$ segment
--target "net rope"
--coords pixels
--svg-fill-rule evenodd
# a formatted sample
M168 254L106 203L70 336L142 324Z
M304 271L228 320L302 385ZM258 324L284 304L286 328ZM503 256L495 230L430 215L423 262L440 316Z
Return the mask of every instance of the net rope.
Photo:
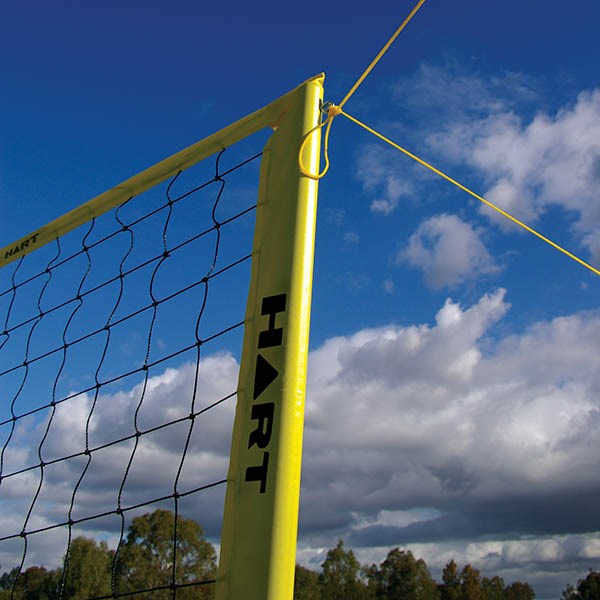
M129 199L112 211L113 227L109 232L98 231L98 219L91 219L76 250L66 253L58 237L51 256L38 272L29 275L23 270L35 255L22 257L16 263L7 286L0 294L6 305L0 341L2 356L1 382L8 378L15 389L13 394L2 398L4 416L0 420L0 434L4 439L0 451L0 495L10 481L37 476L32 496L19 529L0 536L0 543L22 543L17 560L18 571L13 583L10 597L16 599L22 572L28 563L30 543L34 536L54 530L66 530L66 546L60 584L60 598L63 596L76 527L116 516L118 520L118 538L111 569L110 594L98 598L114 598L168 591L174 599L178 589L213 584L214 578L189 582L178 580L178 531L183 499L225 485L226 475L190 488L182 483L182 475L199 420L218 407L230 403L236 397L235 381L231 381L231 391L208 401L200 387L201 355L226 334L241 332L244 322L239 316L217 330L211 330L206 318L210 291L216 281L240 268L249 268L251 253L222 257L223 236L231 228L252 217L256 207L254 202L234 211L230 207L222 217L222 200L230 177L257 161L262 153L254 154L227 169L220 168L224 149L214 160L214 175L200 184L191 186L182 193L173 194L182 172L178 172L168 183L161 204L130 220L124 215L135 198ZM141 589L120 590L117 575L120 555L126 538L127 516L143 508L157 505L169 501L173 509L172 562L170 581ZM127 502L126 493L143 441L155 432L172 430L178 426L185 426L179 458L173 469L171 492L150 497L137 502ZM144 426L141 417L157 368L185 358L193 365L192 387L185 415L180 415L151 426ZM103 451L118 447L130 448L113 506L109 509L81 515L79 506L83 487ZM125 384L128 378L142 378L130 390L139 390L129 433L93 444L92 431L99 405L108 388ZM195 293L195 321L191 338L172 351L157 356L157 321L161 309L184 297L189 301L189 292ZM83 434L83 444L77 450L53 457L46 447L60 406L81 398L89 399ZM43 492L50 468L59 469L74 460L79 471L71 491L66 514L50 524L36 525L35 514L45 500ZM117 332L142 315L148 319L140 364L108 375L118 361L111 356ZM191 280L163 294L158 280L168 271L171 259L199 242L210 244L204 258L207 265ZM196 201L198 193L211 188L210 225L180 241L173 234L173 219L183 200ZM100 348L90 383L64 393L64 380L72 360L85 352L84 344L91 341ZM8 453L18 450L19 429L32 419L41 432L34 463L9 469ZM58 362L46 400L32 405L27 393L33 369L50 361ZM120 257L112 259L118 266L118 273L91 284L96 251L118 239L122 247ZM77 333L75 324L86 303L111 289L113 298L104 302L106 318L82 333ZM50 291L61 270L78 261L82 266L73 297L50 302ZM140 227L158 216L160 220L160 250L128 267L128 261L138 249L146 246ZM40 330L49 317L64 317L59 343L36 352ZM138 281L127 282L147 271L147 302L131 311L125 299L128 286L136 290ZM39 287L32 311L23 316L18 309L20 300L33 283ZM22 360L13 358L20 343Z

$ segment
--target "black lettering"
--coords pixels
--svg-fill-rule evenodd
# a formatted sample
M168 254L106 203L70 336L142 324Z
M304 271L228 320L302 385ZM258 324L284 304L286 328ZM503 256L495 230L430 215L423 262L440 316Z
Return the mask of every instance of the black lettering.
M269 317L268 329L264 331L260 332L258 340L258 349L277 346L282 345L283 328L275 328L276 314L286 310L286 294L280 294L263 298L261 311L261 315Z
M269 317L267 329L259 332L258 341L258 349L280 346L283 341L283 327L276 327L277 314L286 311L287 294L278 294L263 298L261 308L261 315ZM248 449L256 446L261 449L268 448L273 430L275 405L272 401L252 405L251 412L251 420L256 421L255 428L249 433L248 444ZM263 355L257 352L253 394L253 398L255 401L278 376L278 372ZM263 464L245 468L245 482L260 481L260 494L265 493L267 481L269 458L269 452L263 451Z
M274 402L257 404L252 406L251 415L251 420L258 420L257 427L249 433L248 449L255 445L262 449L267 447L271 437L273 425L274 407Z
M34 234L29 238L22 241L18 244L11 248L5 251L5 260L12 256L28 248L31 243L31 245L35 244L39 235L39 232Z
M260 465L246 468L245 480L246 482L255 481L260 481L260 492L261 494L265 493L266 489L266 484L268 468L269 456L269 452L263 452L263 461L262 465Z
M253 400L256 400L264 391L278 376L278 372L261 354L257 354L257 357L255 369L255 377L253 393Z

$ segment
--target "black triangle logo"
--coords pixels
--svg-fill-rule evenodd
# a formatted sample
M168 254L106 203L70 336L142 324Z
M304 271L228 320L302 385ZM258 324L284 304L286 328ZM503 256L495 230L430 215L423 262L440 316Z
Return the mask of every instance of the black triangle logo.
M278 372L261 354L257 354L253 399L256 400L263 392L278 376Z

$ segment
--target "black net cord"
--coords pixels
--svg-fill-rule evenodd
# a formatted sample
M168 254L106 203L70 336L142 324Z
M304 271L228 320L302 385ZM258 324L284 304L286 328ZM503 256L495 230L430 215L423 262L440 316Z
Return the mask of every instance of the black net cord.
M93 219L83 238L80 250L69 256L62 255L60 240L56 239L56 253L39 274L18 281L23 258L17 264L12 274L10 287L0 295L11 294L0 342L1 350L19 328L28 327L24 347L24 361L0 372L0 377L22 370L16 390L10 401L10 416L0 423L0 427L9 426L10 430L0 453L0 485L8 479L29 472L39 472L39 478L20 531L0 537L0 541L22 539L22 545L17 574L12 587L11 597L17 597L20 575L27 561L30 536L61 528L66 528L66 547L60 583L60 597L64 596L75 526L114 515L119 519L119 538L111 569L111 595L96 598L113 598L169 590L173 599L181 588L213 584L213 578L177 581L178 543L178 522L181 510L180 499L226 484L226 477L182 490L181 477L198 419L218 406L235 397L235 391L215 400L202 397L204 408L198 410L198 401L202 394L200 386L200 359L206 344L243 325L243 318L207 335L203 323L211 285L220 276L251 258L250 252L218 268L222 235L226 227L254 210L254 205L220 220L216 214L225 191L227 175L258 158L258 154L225 171L220 170L221 153L216 157L214 178L173 198L172 190L179 177L179 173L168 183L165 203L128 224L121 216L122 209L132 198L113 212L116 225L113 232L92 243L88 241L96 225ZM126 515L168 500L172 500L174 511L171 577L168 584L136 590L119 590L115 575L120 551L125 541ZM150 433L188 421L188 425L174 476L172 492L126 505L124 495L141 438ZM146 398L151 372L154 368L187 352L193 352L195 365L188 415L142 429L138 418ZM132 447L116 495L116 507L74 518L79 492L90 470L97 452L118 444L132 443ZM102 390L106 386L141 372L143 379L133 418L131 433L94 446L90 443L90 428ZM162 356L153 356L153 336L160 306L184 294L198 289L193 342ZM85 457L71 492L65 519L35 527L31 522L44 488L46 468L77 457ZM55 458L46 458L45 447L59 404L89 392L91 399L85 422L83 449ZM123 325L142 312L150 312L150 321L147 329L143 365L109 377L103 377L102 372L111 347L114 328ZM206 270L198 274L197 280L161 297L156 286L158 274L167 267L173 254L193 241L209 235L214 236ZM169 243L169 234L174 205L210 185L217 187L211 209L211 226L175 245ZM15 430L20 420L45 410L49 412L37 450L37 463L5 472L5 453L13 442ZM97 336L101 352L93 372L93 384L60 397L58 390L68 358L76 352L77 344ZM118 286L116 298L108 308L108 314L101 326L76 337L70 334L71 326L89 296L116 282ZM153 258L132 267L126 265L136 245L135 226L161 211L164 215L162 234L162 251ZM59 354L59 363L51 385L50 400L32 408L21 399L33 365L52 354ZM93 265L93 249L118 236L127 240L120 261L118 274L86 290L85 285ZM79 280L75 297L52 305L46 303L46 291L51 284L55 270L82 254L87 262ZM62 328L62 344L38 354L32 353L38 327L45 316L70 304L71 309ZM129 276L147 265L153 265L148 288L149 303L117 319ZM37 298L37 313L11 325L20 288L40 277L45 277Z

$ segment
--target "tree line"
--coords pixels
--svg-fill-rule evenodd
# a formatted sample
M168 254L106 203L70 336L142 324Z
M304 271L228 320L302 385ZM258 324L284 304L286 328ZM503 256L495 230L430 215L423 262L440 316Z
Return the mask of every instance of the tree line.
M173 596L171 585L174 580L177 584L177 600L208 600L214 598L214 585L192 585L196 582L213 581L216 575L216 553L212 544L205 540L202 528L193 519L176 518L171 511L160 509L133 519L128 529L127 536L117 551L108 548L107 542L81 537L73 539L64 558L62 567L50 570L42 566L32 566L21 572L18 567L0 575L0 600L80 600L99 597L111 597L113 586L116 594L126 594L134 591L153 590L130 597L153 600L171 600ZM177 545L173 544L175 525L177 533Z
M341 539L335 548L329 550L319 573L300 566L296 567L294 600L532 600L536 598L534 590L528 582L515 581L507 585L501 576L482 577L479 570L468 564L460 568L454 560L447 563L442 572L442 582L434 581L424 560L415 558L412 552L395 548L389 551L386 558L378 565L361 565L351 550L346 550ZM561 600L600 600L600 572L590 570L586 577L578 581L577 586L569 584L562 593Z
M341 540L336 547L328 551L320 573L301 567L297 567L294 600L481 600L535 600L535 594L530 584L516 581L506 585L501 576L483 577L477 569L468 564L461 569L453 559L444 567L441 584L434 580L424 560L415 558L411 551L404 551L397 548L391 549L380 565L361 565L351 550L346 550Z
M118 594L148 590L134 595L136 598L153 600L213 600L215 585L201 582L213 582L216 576L216 551L205 538L201 526L191 519L177 518L169 511L160 509L151 513L134 518L118 551L110 549L105 542L79 536L72 540L61 567L52 570L42 566L33 566L21 571L18 567L0 575L0 600L81 600L98 597L112 597L113 589ZM424 560L415 558L411 552L393 548L380 564L361 565L352 551L345 548L340 540L335 547L329 550L319 572L297 565L294 588L294 600L534 600L535 594L529 583L517 581L506 584L500 576L482 577L477 569L468 564L460 568L453 559L443 569L441 582L434 581ZM600 573L592 571L575 585L568 585L561 596L562 600L600 600ZM177 545L173 544L175 527L177 532ZM172 582L176 582L176 597L173 593Z

